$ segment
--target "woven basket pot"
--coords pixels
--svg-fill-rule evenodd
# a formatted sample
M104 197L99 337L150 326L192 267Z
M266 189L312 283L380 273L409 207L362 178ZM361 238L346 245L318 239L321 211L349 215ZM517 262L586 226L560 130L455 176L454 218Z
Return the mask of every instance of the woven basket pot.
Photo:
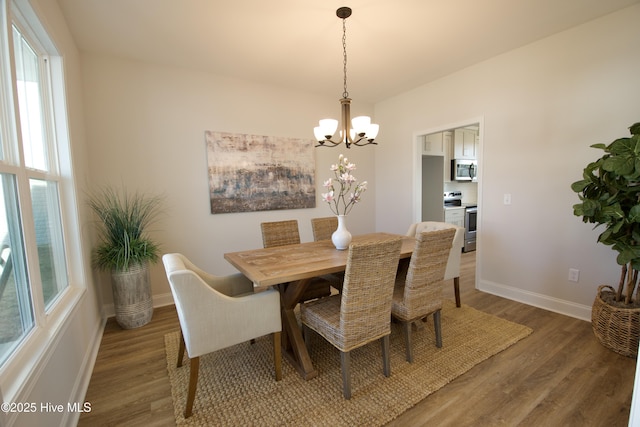
M637 357L640 332L640 308L625 308L612 306L605 301L608 296L614 297L615 293L614 289L610 286L606 285L600 285L592 309L592 325L594 333L602 345L619 354L629 357Z
M133 266L125 272L112 271L112 287L115 313L117 322L123 329L132 329L145 325L151 320L153 313L152 299L148 266L147 264Z

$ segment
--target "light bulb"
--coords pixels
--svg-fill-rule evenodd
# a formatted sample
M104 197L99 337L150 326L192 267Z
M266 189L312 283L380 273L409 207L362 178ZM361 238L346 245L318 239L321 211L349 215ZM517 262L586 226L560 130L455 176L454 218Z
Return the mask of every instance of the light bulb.
M338 121L334 119L323 119L319 121L319 128L321 129L322 135L328 139L336 132L338 125Z
M372 140L374 140L377 136L379 132L379 125L377 124L370 124L366 134L367 139Z
M369 127L371 123L371 121L370 117L366 116L359 116L352 119L352 125L357 135L363 135L367 132Z

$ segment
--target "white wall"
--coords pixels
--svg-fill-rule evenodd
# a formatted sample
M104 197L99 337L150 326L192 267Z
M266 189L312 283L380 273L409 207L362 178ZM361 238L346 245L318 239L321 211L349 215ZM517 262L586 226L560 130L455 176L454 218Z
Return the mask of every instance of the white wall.
M165 252L182 252L199 266L215 274L230 274L236 270L223 258L223 253L262 247L260 222L298 218L302 241L312 241L310 218L332 215L330 209L320 198L322 181L332 176L329 168L341 152L357 165L357 179L368 180L370 189L348 217L348 230L357 233L374 231L375 182L374 154L378 147L370 146L347 150L343 148L316 148L316 167L317 208L211 215L209 204L207 166L204 134L206 130L287 137L308 138L313 144L313 128L322 117L340 117L340 93L338 81L335 96L320 97L184 69L166 67L109 57L85 56L83 62L86 125L90 151L91 179L94 184L125 185L128 189L162 193L165 197L165 212L154 234ZM152 290L156 305L170 301L170 292L163 268L161 263L152 267ZM101 281L104 299L108 305L112 300L108 274L101 274ZM360 104L354 96L353 107L355 114L371 114L374 107Z
M68 250L70 256L82 258L84 266L74 272L73 276L86 283L71 283L75 287L86 288L74 310L63 321L59 328L44 331L52 337L52 344L37 362L32 373L15 395L9 395L5 389L0 392L1 400L12 402L35 402L39 411L29 414L6 414L5 422L10 425L25 426L60 425L74 425L79 414L66 412L67 402L83 402L102 334L104 323L101 315L99 299L92 282L92 273L89 267L90 245L78 245L71 241ZM64 59L68 117L74 173L78 180L88 180L89 171L84 132L84 122L81 87L80 58L57 3L46 0L29 0L35 11ZM61 413L44 413L39 410L40 403L64 404L65 411ZM75 207L82 223L88 222L88 211L81 202ZM84 228L80 230L82 242L88 241L89 237ZM1 417L0 424L4 425Z
M380 148L376 154L376 228L403 233L414 218L412 200L413 133L427 129L435 129L479 117L485 118L481 139L481 169L477 265L477 288L588 320L597 285L618 282L619 272L612 249L596 243L598 233L572 215L572 205L579 200L569 185L580 178L585 165L600 156L599 151L588 147L595 143L608 143L621 136L628 136L628 126L640 120L640 57L636 54L640 37L640 5L636 5L476 65L375 105L375 117L380 125ZM568 268L580 269L580 283L567 282ZM503 205L503 193L512 194L512 205Z

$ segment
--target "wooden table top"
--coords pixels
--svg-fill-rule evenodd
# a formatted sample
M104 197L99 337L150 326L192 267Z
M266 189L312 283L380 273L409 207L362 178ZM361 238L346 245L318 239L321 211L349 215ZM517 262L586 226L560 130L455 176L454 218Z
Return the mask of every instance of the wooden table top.
M346 270L348 250L337 250L329 239L328 240L291 245L267 248L263 248L224 254L224 258L258 286L269 286ZM354 236L352 243L381 240L393 237L402 237L402 245L400 258L407 258L411 256L415 245L415 238L406 236L381 232Z

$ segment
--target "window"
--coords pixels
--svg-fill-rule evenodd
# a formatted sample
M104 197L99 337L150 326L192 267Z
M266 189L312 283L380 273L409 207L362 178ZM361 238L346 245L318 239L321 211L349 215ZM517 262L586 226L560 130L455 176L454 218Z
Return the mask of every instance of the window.
M30 345L29 353L33 353L33 342L52 335L42 333L61 317L51 315L70 302L64 298L70 288L62 197L69 184L60 171L61 160L66 164L66 159L59 159L59 143L68 144L66 140L58 141L59 135L66 135L66 128L62 133L57 127L66 125L65 112L55 106L66 104L55 99L55 94L64 92L54 90L55 85L63 87L61 59L31 10L24 14L25 2L8 5L0 0L3 9L0 14L8 12L8 19L3 19L7 26L0 31L0 168L0 374L7 363L20 363L18 353Z
M1 177L0 218L0 234L2 238L0 245L0 267L2 271L0 275L0 360L4 361L22 339L33 327L34 323L33 306L25 267L24 244L18 204L18 196L16 178L14 174L2 173Z

